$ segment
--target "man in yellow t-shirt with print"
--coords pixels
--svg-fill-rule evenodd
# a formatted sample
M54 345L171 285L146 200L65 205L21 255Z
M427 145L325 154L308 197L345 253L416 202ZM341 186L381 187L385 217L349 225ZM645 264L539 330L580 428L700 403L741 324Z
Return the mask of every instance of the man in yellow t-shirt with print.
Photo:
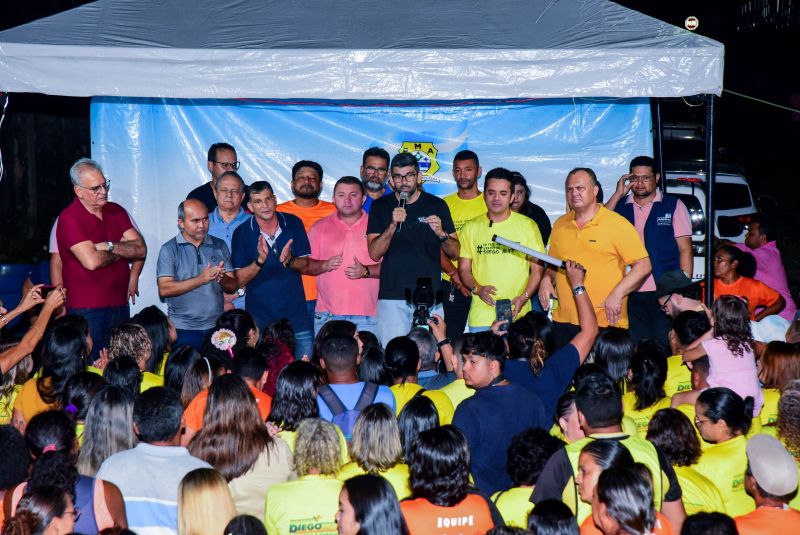
M457 186L457 191L443 198L450 210L456 231L459 232L467 221L486 214L487 208L478 186L482 171L477 154L470 150L463 150L455 154L452 173ZM464 332L471 304L472 297L469 290L461 281L456 265L445 255L441 253L441 264L443 272L443 309L447 328L446 336L453 341Z
M477 298L472 299L469 315L470 332L486 331L496 319L495 302L500 299L511 299L513 317L530 310L530 298L537 290L544 269L541 264L521 253L496 243L492 239L493 235L498 235L538 251L544 251L540 233L536 224L530 219L510 210L513 187L513 177L510 171L502 168L496 168L487 173L484 185L484 199L488 214L472 219L464 224L459 234L461 246L459 262L459 273L461 280Z

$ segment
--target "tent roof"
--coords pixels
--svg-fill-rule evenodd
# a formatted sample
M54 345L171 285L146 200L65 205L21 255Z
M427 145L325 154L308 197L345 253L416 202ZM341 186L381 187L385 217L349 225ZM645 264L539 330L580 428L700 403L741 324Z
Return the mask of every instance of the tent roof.
M76 96L110 95L147 97L222 98L430 100L591 97L661 97L722 92L724 45L604 0L455 0L390 2L386 0L350 0L346 2L279 0L101 0L0 33L0 90Z

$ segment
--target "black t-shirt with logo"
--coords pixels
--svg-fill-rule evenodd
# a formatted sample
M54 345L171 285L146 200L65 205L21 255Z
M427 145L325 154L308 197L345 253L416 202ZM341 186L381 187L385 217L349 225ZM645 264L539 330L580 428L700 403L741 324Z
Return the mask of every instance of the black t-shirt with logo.
M434 214L441 219L443 232L453 234L455 229L448 207L442 199L422 191L419 197L414 203L406 204L407 218L400 230L395 232L388 250L382 259L379 295L379 299L406 300L406 289L415 289L418 278L426 277L431 279L434 292L440 292L441 284L440 250L441 242L429 225L421 220ZM391 222L393 209L400 205L396 195L388 195L373 202L369 215L367 234L381 234Z

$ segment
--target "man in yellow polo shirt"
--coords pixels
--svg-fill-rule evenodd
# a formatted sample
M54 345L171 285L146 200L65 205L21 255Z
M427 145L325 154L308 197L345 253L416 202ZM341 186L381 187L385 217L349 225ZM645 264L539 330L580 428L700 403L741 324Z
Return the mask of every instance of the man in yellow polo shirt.
M452 173L457 186L457 191L443 198L450 210L455 229L458 233L467 221L486 214L487 208L478 186L482 171L477 154L470 150L463 150L455 154ZM464 332L471 304L471 295L469 289L462 283L455 262L441 252L443 302L444 315L447 327L447 337L453 340Z
M512 312L515 317L530 310L530 297L536 293L544 268L534 259L530 259L524 254L494 242L492 238L495 234L519 243L532 249L543 252L544 248L538 228L533 220L511 210L510 206L513 190L513 177L510 171L502 168L496 168L487 173L484 185L484 199L487 209L487 216L474 218L464 224L459 234L461 245L459 264L459 274L463 283L470 288L475 297L472 301L469 316L470 332L487 330L496 319L495 304L498 299L511 299Z
M600 186L593 170L589 168L575 168L566 177L566 197L570 211L556 221L550 237L549 254L557 258L574 260L586 267L585 287L595 308L600 327L614 326L628 328L627 296L638 288L651 272L651 265L647 251L633 225L620 215L607 209L596 201ZM556 348L564 345L578 332L578 318L574 301L570 298L559 299L559 306L553 313ZM548 309L550 297L569 296L571 288L564 271L549 267L540 285L539 296L543 308Z

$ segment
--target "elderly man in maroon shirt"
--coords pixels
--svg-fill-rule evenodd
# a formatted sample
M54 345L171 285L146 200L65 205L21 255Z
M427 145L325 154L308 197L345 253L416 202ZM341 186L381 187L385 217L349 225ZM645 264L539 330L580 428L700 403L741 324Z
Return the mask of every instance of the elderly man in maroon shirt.
M123 206L108 201L110 182L105 177L99 164L87 158L81 158L70 168L70 176L75 194L75 199L59 216L56 238L62 259L64 287L68 288L67 307L69 312L83 315L88 320L90 332L95 342L92 357L96 359L100 349L107 346L112 327L129 318L128 297L128 285L130 272L129 261L144 259L146 255L146 246L143 238L133 225Z

